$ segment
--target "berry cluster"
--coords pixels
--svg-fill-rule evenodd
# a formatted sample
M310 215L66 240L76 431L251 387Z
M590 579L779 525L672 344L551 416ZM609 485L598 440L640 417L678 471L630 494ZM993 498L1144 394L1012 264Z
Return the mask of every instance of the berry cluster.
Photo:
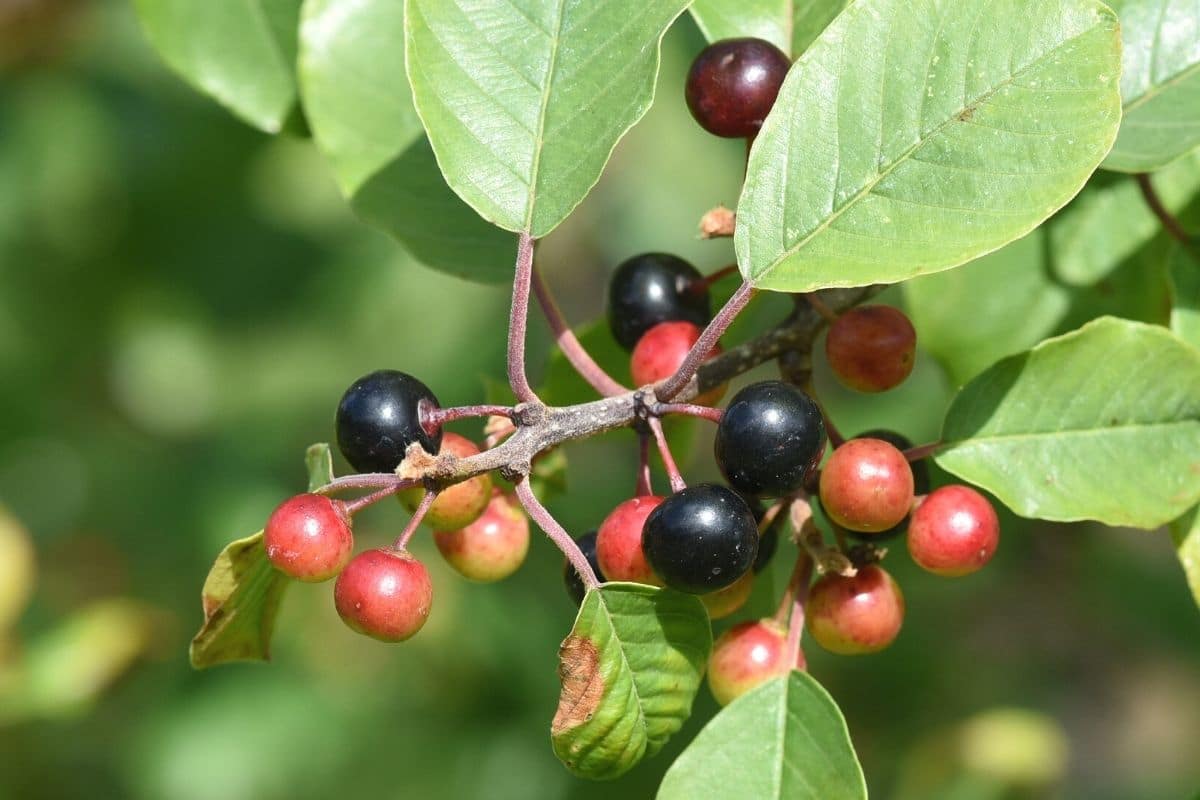
M637 430L642 447L634 495L615 506L593 531L573 541L533 495L527 479L532 459L565 436L503 462L494 455L537 437L516 435L558 410L543 405L524 380L523 350L510 382L521 401L516 407L480 406L444 410L426 385L401 371L377 371L351 384L336 411L336 438L343 456L358 473L283 502L272 514L263 533L268 557L279 571L305 582L335 578L336 609L352 629L385 641L402 641L419 631L430 613L433 591L429 573L406 547L419 523L431 525L438 551L453 568L471 581L496 581L511 574L523 563L529 544L528 512L568 556L563 575L570 598L580 605L590 589L606 581L629 581L697 595L713 620L733 615L748 602L756 578L779 548L780 532L790 528L798 557L775 617L737 623L718 637L709 663L708 684L722 705L768 679L805 664L800 641L806 630L824 649L841 654L876 653L895 640L903 623L904 598L896 581L880 564L888 552L881 544L904 533L913 562L936 575L963 576L988 563L998 545L999 521L990 503L972 488L954 485L932 489L923 457L931 452L888 430L873 430L845 441L810 392L807 369L782 371L786 380L760 380L744 386L719 410L728 379L754 364L694 383L688 403L674 402L702 366L722 357L718 339L751 296L746 285L714 316L710 288L732 268L705 275L675 255L645 252L618 265L610 282L607 313L613 337L630 355L631 373L639 389L625 392L588 357L567 329L557 331L574 366L627 415L621 421ZM774 101L789 66L784 54L760 39L737 39L715 43L699 55L688 78L685 99L701 126L719 136L753 138ZM814 295L795 295L797 310L828 326L824 352L833 374L851 390L884 392L901 384L913 370L917 334L905 314L891 306L843 304L839 314ZM683 413L716 423L712 455L725 483L686 484L673 459L660 417ZM393 546L353 554L352 515L366 505L395 494L413 515ZM492 416L486 449L443 426L451 420ZM655 494L647 461L652 439L670 480L670 494ZM346 503L327 496L343 488L374 488L376 493ZM516 483L515 498L490 473L496 469ZM834 534L830 545L820 526Z

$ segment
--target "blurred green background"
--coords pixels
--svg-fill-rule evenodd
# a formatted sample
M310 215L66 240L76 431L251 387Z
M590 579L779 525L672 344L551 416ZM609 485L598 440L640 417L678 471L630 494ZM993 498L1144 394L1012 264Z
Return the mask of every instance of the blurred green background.
M435 573L434 616L420 636L402 646L384 646L351 634L335 616L328 585L292 587L285 599L270 666L238 664L196 674L187 664L187 642L200 622L199 589L212 559L227 541L254 532L279 500L304 487L303 448L330 437L333 408L345 385L376 367L402 368L423 377L447 405L479 401L485 378L502 379L507 290L464 283L413 263L394 242L353 218L310 142L256 134L171 75L144 42L130 8L118 0L0 0L0 509L0 707L0 798L136 798L250 800L344 796L517 799L651 797L664 769L716 708L703 689L693 719L667 750L613 785L577 782L553 759L547 729L557 701L556 650L575 613L560 585L561 556L539 536L519 575L495 587L466 584L442 565L427 536L414 545ZM876 798L1063 798L1106 800L1192 798L1200 785L1200 621L1166 535L1005 520L1004 545L993 567L972 578L947 582L916 572L900 546L887 563L905 588L910 613L898 644L875 658L835 658L809 648L810 669L842 705ZM737 201L742 146L700 133L678 100L686 65L702 40L685 19L667 36L658 104L621 145L595 192L541 250L543 266L571 320L598 318L606 275L624 257L650 248L678 252L708 271L731 261L730 244L697 241L694 226L704 209ZM818 387L843 431L890 425L921 442L933 438L953 387L937 363L923 355L913 381L883 398L861 398L837 391L819 364ZM569 448L569 494L549 500L566 527L582 534L631 491L635 453L631 433ZM365 512L356 527L360 543L387 542L406 520L398 504ZM713 474L703 430L677 430L690 478ZM766 611L791 559L786 545L747 613ZM540 375L549 351L545 328L535 322L530 362ZM787 305L768 297L740 330L765 325ZM1160 313L1136 299L1127 314Z

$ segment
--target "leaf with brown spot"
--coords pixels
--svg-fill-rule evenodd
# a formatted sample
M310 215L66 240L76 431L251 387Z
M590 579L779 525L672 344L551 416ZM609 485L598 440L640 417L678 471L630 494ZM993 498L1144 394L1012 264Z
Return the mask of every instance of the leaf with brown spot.
M599 780L616 778L637 764L645 756L655 754L688 717L712 644L710 625L702 603L693 596L633 583L611 583L587 593L573 629L560 648L559 674L562 686L558 708L551 729L554 751L573 774Z

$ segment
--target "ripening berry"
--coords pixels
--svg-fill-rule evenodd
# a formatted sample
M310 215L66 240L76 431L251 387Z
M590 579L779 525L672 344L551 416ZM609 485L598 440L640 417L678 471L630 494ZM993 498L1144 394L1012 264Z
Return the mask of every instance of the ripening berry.
M456 530L468 526L483 513L489 502L492 492L492 480L489 474L485 473L459 483L451 485L442 490L430 505L423 522L436 530ZM445 432L438 454L448 453L463 458L478 454L480 448L468 439L455 433ZM398 493L399 500L410 510L414 512L426 492L423 488L414 488Z
M357 472L393 472L404 458L407 446L418 442L428 453L436 453L442 438L441 428L431 430L422 424L422 419L428 412L438 408L438 400L423 383L406 373L392 370L380 370L358 379L344 394L337 409L336 428L339 450Z
M292 578L307 582L321 582L334 577L345 567L352 555L353 539L350 520L343 503L318 494L300 494L286 500L273 511L265 527L263 540L267 556L275 568Z
M731 138L743 138L755 136L774 103L791 64L786 54L769 42L755 38L736 38L718 41L705 48L693 62L686 82L685 96L688 107L696 121L707 131L717 136Z
M783 496L800 488L819 462L824 452L826 439L824 424L820 409L803 391L780 381L763 381L744 388L734 396L723 413L714 442L714 455L723 475L734 489L748 495Z
M631 355L631 375L636 386L643 386L663 380L674 374L684 361L692 347L700 337L702 329L691 322L676 321L660 323L649 330L638 342ZM692 402L699 405L714 406L723 396L728 386L722 384L695 398ZM720 345L714 345L707 358L714 357L722 352Z
M470 580L481 582L494 582L510 576L522 565L527 554L530 536L528 520L520 505L514 498L497 492L493 496L480 517L461 529L449 531L435 531L434 540L443 557L455 570Z
M837 524L849 530L870 533L886 531L901 522L910 511L914 498L913 475L905 456L891 444L877 439L851 439L837 448L822 470L820 480L820 501L827 515Z
M723 619L733 614L743 607L753 591L755 575L753 568L732 584L720 590L701 595L700 598L712 620Z
M665 499L659 496L647 495L633 498L620 504L607 516L598 529L596 545L597 557L602 572L609 581L629 581L662 587L662 582L648 563L643 550L642 533L645 520Z
M769 618L737 624L723 633L715 643L708 663L707 678L709 687L716 701L723 706L772 678L788 674L792 666L787 647L787 629Z
M902 451L911 449L915 444L903 434L887 429L873 429L861 433L852 438L858 439L869 438L882 440ZM918 495L924 495L930 491L931 483L928 462L924 460L909 462L914 480L914 492Z
M600 583L604 583L606 578L598 562L596 549L597 531L592 531L576 539L577 544L587 560ZM586 590L582 580L570 561L564 558L564 581L568 594L577 606L581 605L586 594Z
M343 621L355 631L385 642L401 642L416 634L426 622L432 605L432 582L426 568L408 552L389 549L367 550L354 557L337 578L334 592L335 606Z
M990 502L976 490L961 485L949 485L936 490L920 501L913 513L908 536L908 547L914 561L923 568L935 574L951 577L963 576L977 571L989 562L997 549L1000 531L998 517Z
M835 574L825 575L812 585L805 607L806 624L811 635L822 647L831 652L846 655L862 654L878 652L892 643L900 631L904 615L904 601L898 585L892 577L878 565L872 564L859 569L856 575L847 577Z
M853 308L843 313L830 325L825 346L828 363L837 378L846 386L859 391L872 393L886 391L902 383L913 370L916 348L916 332L906 315L892 307L880 305L867 305Z
M631 258L619 265L610 281L608 301L608 321L615 339L626 350L631 350L648 330L661 322L672 321L687 321L703 328L712 317L710 293L703 276L687 261L672 255L661 253L645 253Z
M752 513L742 498L726 487L714 484L698 484L684 489L665 499L646 519L642 535L642 547L649 565L666 586L679 591L702 595L730 586L750 570L757 554L758 530Z

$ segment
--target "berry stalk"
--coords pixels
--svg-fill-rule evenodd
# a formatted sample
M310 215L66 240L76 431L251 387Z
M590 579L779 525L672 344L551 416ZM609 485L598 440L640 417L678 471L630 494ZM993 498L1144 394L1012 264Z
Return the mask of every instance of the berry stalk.
M806 669L806 662L801 645L805 622L805 607L813 569L813 559L802 549L798 557L783 600L790 606L790 616L788 621L787 652L791 655L789 660L798 669Z
M599 584L597 577L586 557L576 542L536 497L530 485L528 477L524 477L516 484L515 493L526 512L563 553L577 572L586 590L597 588Z
M708 406L684 403L655 403L650 410L656 416L661 416L669 414L677 414L702 418L714 423L720 423L723 413L721 409Z
M405 528L394 543L394 549L400 551L406 550L409 542L436 498L438 493L434 491L426 491Z
M677 466L662 428L661 421L654 417L647 419L647 424L653 434L671 486L672 492L678 492L687 487Z

